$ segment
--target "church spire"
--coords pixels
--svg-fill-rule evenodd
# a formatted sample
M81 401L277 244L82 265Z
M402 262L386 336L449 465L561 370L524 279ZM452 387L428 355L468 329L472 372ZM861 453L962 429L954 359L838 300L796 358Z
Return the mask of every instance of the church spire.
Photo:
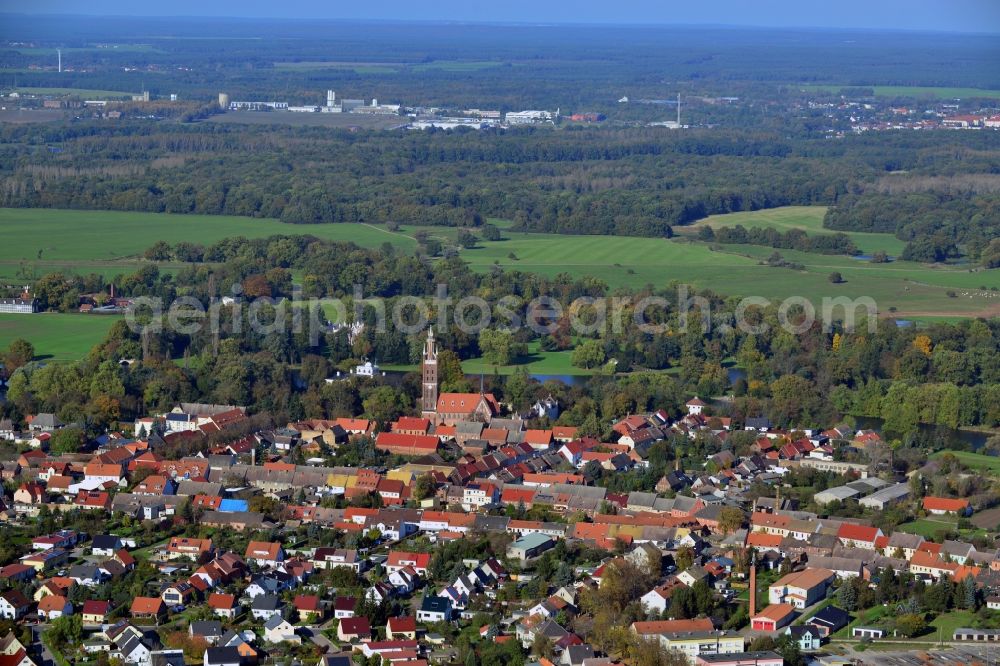
M422 362L422 385L421 408L422 416L435 420L437 411L438 393L438 386L437 349L432 326L430 326L424 350Z

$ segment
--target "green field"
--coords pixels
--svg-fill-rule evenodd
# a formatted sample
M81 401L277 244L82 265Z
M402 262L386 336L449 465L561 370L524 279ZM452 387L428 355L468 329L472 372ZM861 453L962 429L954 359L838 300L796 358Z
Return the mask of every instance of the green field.
M920 535L926 539L933 539L936 533L942 530L951 531L955 531L957 526L957 519L952 518L950 519L946 516L934 516L915 520L899 525L897 529L903 532Z
M773 267L762 263L775 251L769 247L730 245L717 250L686 235L674 239L540 234L510 231L510 222L491 220L502 229L502 239L460 251L475 271L490 271L495 266L553 277L561 273L600 279L613 288L637 288L648 284L667 289L673 280L733 296L758 296L776 300L800 295L818 304L825 297L873 298L881 313L912 319L943 319L1000 315L1000 293L988 289L1000 287L1000 270L985 271L898 261L879 265L853 258L783 250L784 259L804 265L803 270ZM109 276L132 272L143 263L141 253L159 239L169 242L192 241L207 245L231 236L260 237L303 234L375 248L387 242L407 252L418 247L413 235L421 229L445 241L453 241L457 232L454 228L405 226L395 233L377 225L353 224L291 225L274 220L224 216L24 209L0 209L0 222L8 250L0 260L0 281L18 285L25 275L36 277L54 270L84 274L94 272ZM822 208L795 207L709 218L704 224L756 224L784 228L821 229ZM530 370L541 374L570 374L568 359L541 357L533 359ZM898 250L897 240L885 234L857 234L859 245L869 251L876 249ZM827 277L837 270L847 282L833 285ZM177 270L178 264L161 264L163 270ZM98 340L90 337L87 348Z
M69 88L47 87L18 87L17 90L20 94L60 96L67 95L73 95L88 99L95 99L99 100L106 99L130 98L137 93L121 91Z
M830 93L836 93L845 88L872 88L876 96L889 97L932 97L945 99L968 98L1000 98L1000 90L996 90L961 87L931 87L909 86L885 86L881 85L869 86L843 85L816 85L809 84L796 86L807 91L811 90Z
M823 206L790 206L780 208L710 216L687 227L676 227L675 232L682 234L695 234L700 227L706 225L713 228L742 226L746 228L772 228L781 232L797 229L802 230L811 235L820 234L833 234L838 232L823 227L823 221L827 208ZM897 256L902 253L905 242L888 233L843 232L850 237L861 251L868 254L881 250L892 256Z
M107 315L93 315L50 313L39 313L35 314L0 314L0 350L5 350L13 339L20 338L27 339L33 344L40 359L62 361L70 361L82 358L90 351L92 347L102 341L110 328L120 317Z
M538 375L575 376L588 376L594 374L596 370L589 370L573 366L571 362L571 350L547 352L539 350L538 341L528 343L528 352L526 356L516 359L516 363L505 366L496 366L488 363L480 357L472 358L462 361L462 368L467 375L491 375L495 374L506 375L512 374L516 369L525 369L529 374ZM419 365L387 365L381 367L385 370L409 372L419 370Z
M939 451L931 455L931 459L947 454L953 455L964 465L972 469L989 471L994 474L1000 474L1000 457L964 451Z

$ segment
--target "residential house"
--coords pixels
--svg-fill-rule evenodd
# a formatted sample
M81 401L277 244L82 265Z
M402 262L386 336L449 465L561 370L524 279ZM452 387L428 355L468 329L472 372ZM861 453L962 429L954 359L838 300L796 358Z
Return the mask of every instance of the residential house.
M252 562L261 567L275 567L284 560L284 552L280 543L270 542L251 541L248 545L244 558L248 562Z
M135 619L152 619L157 621L166 615L167 611L166 605L160 597L135 597L132 602L130 609L131 617Z
M14 588L6 591L0 594L0 617L7 619L16 621L21 619L29 613L31 609L32 601L25 596L20 590Z
M435 622L450 621L452 609L450 600L444 597L436 596L425 596L422 601L419 609L417 610L416 619L422 622Z
M211 593L208 597L207 604L216 616L229 620L235 619L238 614L239 606L234 594Z
M340 641L345 642L355 642L368 639L371 635L371 629L369 621L366 617L353 617L340 620L337 631L337 636Z
M276 615L281 616L283 603L280 598L273 594L262 594L255 597L252 602L250 610L254 619L261 620L266 620Z
M50 621L66 615L71 615L73 612L73 606L65 596L53 594L44 596L38 603L37 610L38 617Z
M273 615L264 623L264 640L269 643L278 643L289 642L298 643L302 641L295 633L295 627L279 615Z

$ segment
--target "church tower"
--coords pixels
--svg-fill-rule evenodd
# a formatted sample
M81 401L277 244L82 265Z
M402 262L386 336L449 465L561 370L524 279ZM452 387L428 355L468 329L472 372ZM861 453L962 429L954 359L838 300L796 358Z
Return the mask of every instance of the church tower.
M432 327L430 327L424 349L422 361L422 386L421 413L423 417L436 421L438 396L438 382L437 349Z

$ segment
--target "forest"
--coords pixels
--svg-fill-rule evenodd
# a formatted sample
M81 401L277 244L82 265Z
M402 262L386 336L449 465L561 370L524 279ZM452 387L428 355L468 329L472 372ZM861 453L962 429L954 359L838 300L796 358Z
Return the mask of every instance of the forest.
M118 124L82 123L65 126L3 126L0 134L0 206L69 208L234 215L276 218L295 224L351 222L478 226L491 217L512 220L517 231L669 237L673 226L689 224L708 215L789 205L833 204L827 226L840 230L886 230L908 235L908 240L943 235L975 256L997 225L995 194L927 203L926 195L867 193L887 171L907 171L908 177L989 173L1000 147L1000 135L976 133L941 133L848 137L836 143L803 136L782 136L770 131L700 130L678 133L655 129L523 129L474 132L358 132L314 128L244 127L198 123L156 123L136 120ZM928 209L927 224L909 218L911 197ZM906 229L897 230L886 218L906 215ZM976 206L976 214L965 224L969 206ZM879 212L868 215L866 200Z

